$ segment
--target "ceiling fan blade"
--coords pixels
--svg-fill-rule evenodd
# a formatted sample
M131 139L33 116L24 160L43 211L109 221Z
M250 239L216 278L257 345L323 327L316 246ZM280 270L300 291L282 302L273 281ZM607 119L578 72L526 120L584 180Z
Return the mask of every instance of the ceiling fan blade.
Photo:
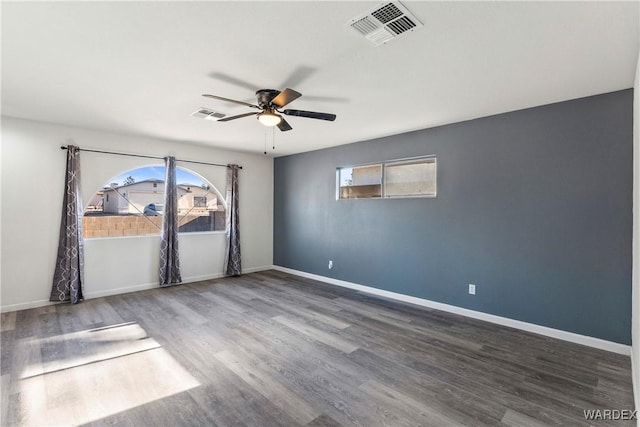
M295 110L287 109L283 111L283 114L288 115L302 117L317 119L329 121L333 121L336 119L336 115L334 114L315 112L300 110Z
M256 115L259 113L255 112L250 112L252 113L247 113L239 115L226 117L218 120L216 121L220 122L224 122L233 120L245 117Z
M256 105L247 103L246 102L230 99L214 95L207 94L203 94L202 96L215 99L247 106L252 108L261 109L261 108Z
M292 128L288 122L287 122L283 117L281 121L277 126L280 130L281 131L288 131L292 129Z
M256 85L252 83L245 81L233 76L220 72L211 72L208 76L223 82L232 84L241 87L250 91L255 91Z
M271 100L271 103L275 105L280 108L281 108L303 95L298 92L287 87L285 90L279 93L276 97Z
M317 69L306 65L302 65L295 68L287 77L282 84L277 87L284 87L295 86L297 87L301 84L317 71Z

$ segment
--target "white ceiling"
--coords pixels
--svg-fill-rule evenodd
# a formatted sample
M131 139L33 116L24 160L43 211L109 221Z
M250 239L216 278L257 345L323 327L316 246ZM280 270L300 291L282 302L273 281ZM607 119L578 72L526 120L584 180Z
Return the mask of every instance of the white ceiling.
M335 123L289 116L292 132L275 132L275 156L290 154L632 87L639 48L639 2L402 2L425 26L377 48L345 24L352 18L382 3L375 2L178 2L164 2L2 2L2 115L261 153L267 138L271 146L272 132L250 117L221 124L189 116L201 106L232 115L251 111L246 107L201 97L204 92L255 103L255 89L292 87L304 95L287 108L336 113Z

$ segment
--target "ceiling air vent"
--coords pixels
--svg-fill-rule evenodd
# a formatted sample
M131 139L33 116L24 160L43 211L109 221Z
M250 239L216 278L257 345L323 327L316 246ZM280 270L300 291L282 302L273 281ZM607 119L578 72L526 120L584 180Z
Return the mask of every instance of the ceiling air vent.
M214 121L219 119L225 117L225 114L219 113L209 109L202 107L191 114L191 116L205 119L210 120L214 120Z
M348 25L366 38L375 45L380 45L385 43L408 31L411 31L424 25L399 2L391 2L389 3L383 3L375 8L364 14L358 16L349 21Z

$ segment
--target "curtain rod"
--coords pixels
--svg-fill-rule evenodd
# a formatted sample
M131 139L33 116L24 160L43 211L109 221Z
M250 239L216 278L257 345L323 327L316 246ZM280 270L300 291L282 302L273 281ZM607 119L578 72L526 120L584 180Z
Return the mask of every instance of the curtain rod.
M79 151L83 151L90 152L108 154L126 156L143 158L158 159L163 160L164 157L145 155L124 153L107 151L87 149L79 148ZM229 167L229 164L220 164L187 160L176 159L176 161L187 163L201 164L206 165L224 167ZM63 150L68 149L67 145L59 147ZM239 169L243 169L243 167L239 165Z

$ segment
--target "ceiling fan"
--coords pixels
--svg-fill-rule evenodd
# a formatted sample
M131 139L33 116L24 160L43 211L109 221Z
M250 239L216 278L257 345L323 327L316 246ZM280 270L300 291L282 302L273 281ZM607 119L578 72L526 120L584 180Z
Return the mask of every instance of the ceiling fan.
M225 117L216 121L224 122L250 116L256 115L258 120L265 126L276 126L282 131L287 131L293 129L281 114L302 117L331 121L335 121L336 115L332 114L300 110L293 110L291 109L279 110L301 96L300 92L287 88L281 91L270 89L261 89L256 91L257 105L245 102L222 97L215 95L205 94L202 96L238 104L256 109L261 111L241 114L235 116Z

